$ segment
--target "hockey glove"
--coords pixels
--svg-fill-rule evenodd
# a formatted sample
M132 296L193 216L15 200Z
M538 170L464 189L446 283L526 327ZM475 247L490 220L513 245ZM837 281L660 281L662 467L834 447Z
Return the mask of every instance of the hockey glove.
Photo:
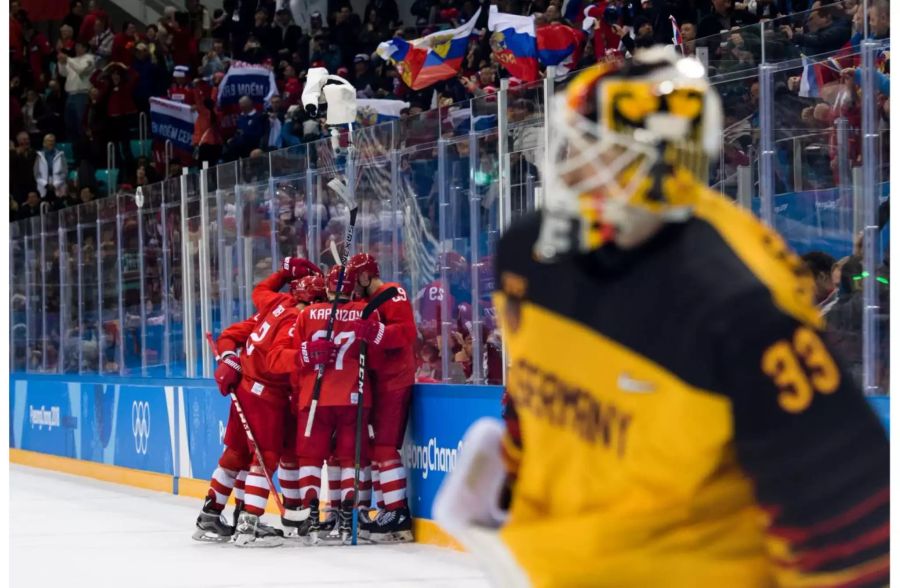
M301 351L299 357L302 366L317 366L321 364L331 365L336 359L338 347L332 341L325 339L317 339L304 342L301 346Z
M372 318L356 320L353 324L353 329L357 340L365 341L370 345L376 345L380 344L383 338L385 326L377 320Z
M304 258L298 257L284 257L282 265L282 274L285 280L290 280L299 279L311 275L323 275L321 269L314 263Z
M242 376L242 369L237 355L233 352L225 352L216 369L214 376L220 392L223 396L227 396L236 388L240 381Z

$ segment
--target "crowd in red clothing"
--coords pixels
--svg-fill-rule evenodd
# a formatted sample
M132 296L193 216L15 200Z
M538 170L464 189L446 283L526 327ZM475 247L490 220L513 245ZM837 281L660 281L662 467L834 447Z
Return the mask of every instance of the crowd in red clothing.
M459 76L417 92L403 84L395 66L373 55L378 44L394 36L411 39L463 23L479 9L477 0L416 0L407 14L400 14L395 0L369 0L362 16L353 13L349 0L329 0L327 14L311 13L308 22L296 23L286 4L270 0L226 2L224 9L208 10L196 0L188 0L185 12L170 7L159 21L145 24L126 21L114 25L99 0L72 0L67 15L49 24L14 1L10 3L11 107L11 143L20 166L13 171L11 206L17 216L32 214L31 193L57 207L81 202L81 188L104 192L104 186L97 186L94 171L110 167L108 144L113 144L118 181L132 186L156 181L179 167L159 152L136 157L130 142L138 138L139 113L148 113L150 97L160 96L192 105L199 113L193 136L196 160L215 163L309 142L324 136L322 121L308 119L299 104L307 68L319 65L352 81L360 98L402 99L411 105L400 117L496 92L501 78L509 76L493 56L488 32L473 36ZM497 0L500 12L534 16L536 27L571 27L588 32L574 70L604 59L624 59L639 47L673 42L673 19L680 29L685 54L693 54L698 46L708 47L711 74L727 73L736 67L756 67L761 40L740 27L810 7L815 8L796 29L777 32L783 55L827 49L835 44L851 43L850 34L857 35L857 1L847 0L822 9L821 2L775 0L750 4L725 0L601 0L571 9L578 1L553 0ZM223 125L223 114L216 106L217 87L234 60L273 68L279 92L264 113L253 105L242 107L236 125ZM725 166L714 179L726 190L735 165L747 165L753 136L740 130L752 126L758 91L750 78L719 87L725 96L728 139ZM786 118L803 113L800 123L815 127L825 120L823 100L799 106L796 86L787 75L782 87L789 94ZM886 36L887 0L878 0L869 10L875 36ZM47 174L29 179L47 135L53 135L54 150L44 148ZM701 36L729 29L728 42ZM66 145L66 158L56 158L56 151ZM77 169L77 181L68 178Z

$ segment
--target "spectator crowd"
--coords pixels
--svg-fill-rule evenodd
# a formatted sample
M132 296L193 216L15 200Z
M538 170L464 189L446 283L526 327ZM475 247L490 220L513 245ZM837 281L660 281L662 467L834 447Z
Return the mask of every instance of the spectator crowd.
M492 53L489 31L473 35L458 76L416 92L404 84L395 65L375 56L377 45L395 36L409 40L465 23L480 8L476 0L418 0L402 15L395 0L369 0L360 16L347 0L329 0L327 14L311 13L308 22L296 23L285 0L226 0L223 8L211 12L196 0L188 0L185 12L169 7L156 23L114 22L100 0L73 0L64 20L51 22L29 13L14 0L10 4L11 101L12 217L21 219L35 214L46 201L53 209L88 201L107 192L95 171L115 167L116 183L132 186L153 182L171 173L165 152L134 150L141 113L148 114L151 96L162 97L189 105L198 112L193 137L195 163L229 161L318 139L325 132L322 121L309 119L299 105L307 68L321 66L352 81L360 98L400 99L409 103L401 119L438 106L496 93L500 77L509 77ZM601 60L626 58L638 47L674 42L673 25L678 27L684 54L696 54L702 46L712 75L757 66L763 42L771 58L844 52L837 66L821 67L816 95L803 90L800 71L778 80L777 128L819 131L833 126L836 118L845 117L858 124L859 100L858 50L864 18L869 18L871 37L888 37L888 0L873 0L866 16L860 1L850 0L829 4L799 0L685 0L605 0L577 7L578 0L498 0L499 11L534 17L536 27L566 25L586 31L574 70ZM734 167L750 162L759 85L746 80L720 86L727 103L726 148L714 180L724 189L733 188ZM243 98L234 129L222 129L222 113L216 103L217 88L233 62L261 64L274 70L278 93L263 109ZM833 166L834 138L820 134L816 140L830 146L831 159L818 153L821 164ZM787 170L779 169L778 186L786 189ZM761 33L753 25L761 20L773 23ZM851 157L859 157L858 141L851 145ZM886 74L879 82L887 95ZM885 121L889 103L881 101Z

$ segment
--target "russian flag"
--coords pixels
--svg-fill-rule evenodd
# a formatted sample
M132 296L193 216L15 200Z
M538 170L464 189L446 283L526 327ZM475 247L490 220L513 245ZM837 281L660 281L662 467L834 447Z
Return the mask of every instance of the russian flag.
M819 98L819 78L816 66L814 62L804 55L801 56L803 67L798 94L801 97Z
M538 77L536 38L534 23L534 18L502 13L497 10L496 6L491 6L488 24L488 29L491 33L490 38L490 43L493 54L499 63L503 65L509 73L525 82L535 81Z
M541 27L536 31L538 59L543 66L555 66L560 64L575 52L579 45L579 31L562 24L557 23Z
M559 70L568 73L575 70L581 60L586 43L587 35L583 30L572 29L576 39L575 51L559 64Z
M401 110L410 107L410 103L399 100L371 99L357 99L357 122L363 126L369 126L399 119Z
M395 63L405 84L414 90L426 88L440 81L454 77L459 73L467 49L470 36L478 17L479 10L469 21L458 28L440 31L412 41L395 38L380 44L376 50L377 54L387 61Z
M683 41L680 29L674 16L670 15L669 19L671 23L673 34L673 44L677 46L682 45Z

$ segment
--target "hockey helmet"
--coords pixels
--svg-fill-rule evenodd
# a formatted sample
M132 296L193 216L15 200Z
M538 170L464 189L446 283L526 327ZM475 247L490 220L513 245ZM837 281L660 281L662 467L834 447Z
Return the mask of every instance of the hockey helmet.
M634 246L647 236L646 226L689 219L693 204L706 181L709 159L721 149L722 109L717 92L709 84L703 64L695 59L676 56L670 48L659 46L637 51L630 63L599 63L576 76L563 92L554 97L555 105L550 110L552 132L541 234L534 253L540 258L552 258L571 250L590 251L611 240L624 247Z
M325 286L325 281L320 275L310 275L297 280L292 280L290 284L290 290L296 302L310 304L323 301L326 297Z
M380 273L379 267L377 261L374 256L369 253L359 253L351 256L347 263L347 268L348 278L351 283L356 284L359 275L363 272L367 272L370 278L379 277Z
M340 264L332 266L327 275L326 282L326 288L328 292L338 294L338 285L341 268ZM352 294L354 288L353 283L349 278L350 277L345 274L343 282L340 286L340 295L349 296Z

